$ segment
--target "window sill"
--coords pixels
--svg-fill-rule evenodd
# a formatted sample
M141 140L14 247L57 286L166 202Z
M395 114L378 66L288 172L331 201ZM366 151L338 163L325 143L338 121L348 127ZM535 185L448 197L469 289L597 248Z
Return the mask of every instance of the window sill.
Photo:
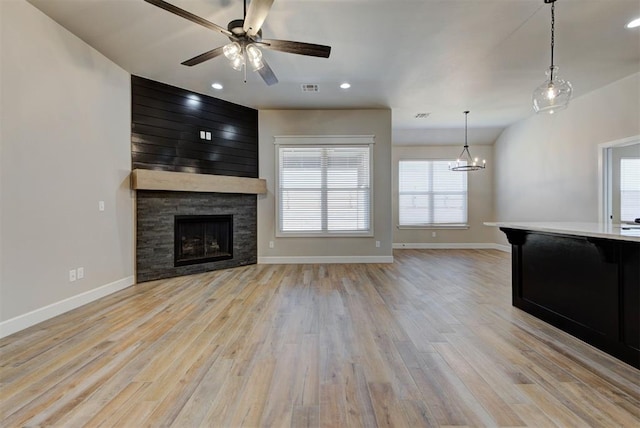
M401 230L407 229L408 230L423 229L427 230L431 229L435 229L442 230L440 229L449 230L463 230L471 228L468 224L453 224L451 225L418 225L414 226L404 225L397 225L397 228Z
M276 237L279 238L370 238L375 235L371 232L359 233L355 232L335 233L324 233L302 232L295 232L291 233L281 232L276 232Z

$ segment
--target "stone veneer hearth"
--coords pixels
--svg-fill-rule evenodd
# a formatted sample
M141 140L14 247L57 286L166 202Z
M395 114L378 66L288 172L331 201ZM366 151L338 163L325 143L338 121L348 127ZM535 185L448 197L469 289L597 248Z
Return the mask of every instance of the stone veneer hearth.
M257 196L253 194L183 192L167 191L137 190L137 209L136 273L137 283L165 278L180 276L257 263ZM183 266L174 266L174 219L175 215L233 215L233 259Z

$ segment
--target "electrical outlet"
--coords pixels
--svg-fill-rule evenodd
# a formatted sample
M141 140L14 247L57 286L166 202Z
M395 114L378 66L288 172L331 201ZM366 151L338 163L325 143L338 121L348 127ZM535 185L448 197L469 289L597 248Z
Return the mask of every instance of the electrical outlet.
M73 269L69 271L69 281L72 282L76 281L77 276L76 275L76 271L77 270Z
M83 279L84 277L84 269L83 267L79 267L78 269L77 267L77 279Z
M375 244L376 248L380 248L381 243L379 242L381 241L375 241Z
M432 237L434 237L434 239L437 235L437 232L433 231L432 233Z
M273 249L274 247L274 241L269 241L269 248Z
M105 202L103 201L99 201L98 203L99 211L104 211L105 209Z

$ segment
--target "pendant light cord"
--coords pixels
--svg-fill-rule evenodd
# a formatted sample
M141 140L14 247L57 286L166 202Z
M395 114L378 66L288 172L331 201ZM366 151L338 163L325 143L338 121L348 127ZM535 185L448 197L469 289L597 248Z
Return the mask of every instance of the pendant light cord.
M555 0L551 1L551 60L550 77L550 81L553 82L554 64L554 56L555 34Z
M467 131L468 127L467 123L468 119L468 115L469 111L465 111L465 146L463 147L468 148L467 135Z

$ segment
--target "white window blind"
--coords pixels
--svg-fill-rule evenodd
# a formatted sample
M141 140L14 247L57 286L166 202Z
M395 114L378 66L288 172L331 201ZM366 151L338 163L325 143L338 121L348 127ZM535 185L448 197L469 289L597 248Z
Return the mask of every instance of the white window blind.
M620 161L620 201L621 205L620 210L620 221L632 222L636 218L640 217L640 158L622 158Z
M467 172L449 171L449 160L400 160L399 165L399 226L430 226L434 225L451 226L467 225Z
M371 157L369 145L343 146L306 146L279 146L278 151L279 163L278 204L279 232L285 234L365 234L371 232L371 199L370 174Z

